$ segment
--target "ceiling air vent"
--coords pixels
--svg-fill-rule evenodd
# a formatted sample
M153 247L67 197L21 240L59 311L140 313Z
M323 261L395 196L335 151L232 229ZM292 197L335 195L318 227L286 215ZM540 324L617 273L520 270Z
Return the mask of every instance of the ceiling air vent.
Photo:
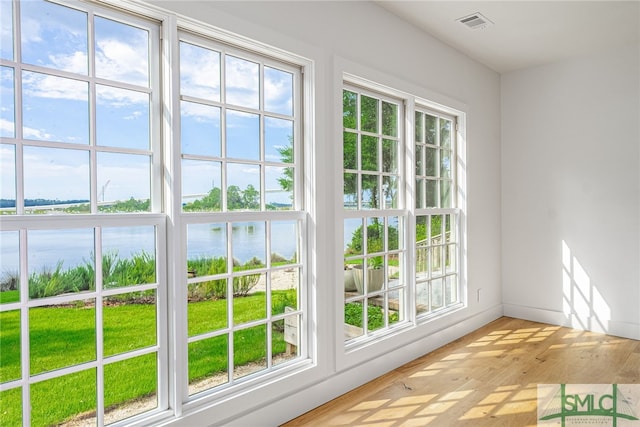
M473 30L482 29L493 24L488 18L479 13L475 13L455 20L463 24L469 28Z

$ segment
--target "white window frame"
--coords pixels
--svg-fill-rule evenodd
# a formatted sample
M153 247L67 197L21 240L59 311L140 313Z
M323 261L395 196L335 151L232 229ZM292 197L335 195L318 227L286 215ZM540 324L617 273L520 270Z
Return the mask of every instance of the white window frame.
M177 420L206 408L233 406L236 398L242 400L254 389L258 389L284 381L294 373L306 372L315 367L318 358L316 301L317 297L315 256L317 236L315 227L317 206L316 195L314 124L315 105L314 96L315 70L312 60L161 9L132 0L75 1L51 0L71 8L97 8L121 16L127 21L154 20L160 23L158 42L152 49L159 54L159 68L151 71L150 78L155 78L153 89L164 96L154 96L151 116L154 123L151 138L154 144L149 151L153 154L151 167L153 179L151 194L152 204L151 213L119 214L101 214L95 212L98 191L94 172L91 182L92 214L59 216L4 216L0 222L0 230L56 229L139 225L155 225L157 232L156 251L157 285L145 285L127 288L127 292L157 287L157 345L142 352L158 351L158 407L111 425L117 426L154 425ZM299 124L296 128L296 176L298 184L295 189L298 211L287 212L284 217L270 212L236 212L236 220L253 218L257 215L268 220L284 220L293 218L302 224L299 259L302 283L298 297L301 316L300 328L304 333L299 357L294 361L256 375L252 375L232 386L204 392L188 397L187 357L186 284L186 225L179 195L181 187L180 172L179 81L179 31L184 31L231 45L236 49L271 58L301 69L301 76L293 96L300 96ZM24 350L28 343L28 311L24 310L21 317L23 351L22 370L28 372ZM211 222L211 213L195 213L188 216L196 223ZM23 300L19 303L1 304L0 311L26 307L31 303ZM27 383L21 379L0 384L0 390L7 390ZM23 399L23 423L29 424L28 399ZM21 245L26 257L25 231L20 231ZM24 193L20 186L15 198L20 201ZM98 402L98 426L103 423ZM21 164L17 164L16 174L22 174ZM24 264L20 269L23 276L28 273ZM89 298L94 294L82 293L82 299ZM55 301L65 301L74 297L61 297ZM16 119L16 133L22 124ZM16 101L16 112L22 106ZM118 355L113 361L123 359ZM27 288L24 281L22 292ZM66 368L63 373L72 372ZM98 361L89 364L102 364Z
M169 141L164 142L173 148L166 159L174 177L167 207L171 222L179 226L180 232L169 238L169 255L175 260L168 274L178 285L171 290L170 302L183 306L169 311L174 316L169 329L169 338L185 345L174 345L176 360L183 362L173 366L175 386L170 387L172 405L177 415L190 413L211 405L224 405L229 398L248 392L257 387L274 384L289 374L312 367L317 363L317 345L315 340L317 327L316 297L315 290L316 264L314 256L317 231L313 225L317 210L316 193L315 162L311 154L315 151L314 132L314 102L313 87L315 75L313 62L306 58L200 22L180 15L171 22L171 41L166 54L166 63L171 72L171 95L169 113L174 120L165 127ZM300 69L301 75L294 90L293 97L299 96L297 116L299 121L295 128L294 149L297 181L300 185L294 187L296 206L299 210L285 211L283 216L270 211L250 212L182 212L181 199L181 163L182 155L179 148L180 134L180 104L179 41L184 40L202 46L204 39L230 46L243 57L252 57L261 62L272 60ZM187 364L187 306L186 219L193 223L203 223L232 221L254 220L281 220L294 219L301 222L300 251L299 258L300 268L299 311L301 319L300 326L302 334L300 356L293 361L238 380L231 385L224 385L189 396Z
M420 113L451 121L451 175L450 179L451 183L450 207L442 207L441 188L439 184L442 179L440 172L440 152L442 148L437 144L437 166L438 172L435 180L437 184L437 207L416 207L418 197L414 193L413 208L413 218L414 226L411 231L413 235L412 239L414 260L417 260L417 244L415 237L415 224L417 216L451 215L451 227L455 227L455 239L452 244L456 247L454 252L455 272L450 274L446 273L443 266L443 273L440 277L444 280L446 277L455 276L457 297L455 301L446 305L446 283L443 282L443 305L432 309L432 278L418 280L417 276L414 271L415 284L417 289L417 282L429 282L429 309L422 313L417 311L417 306L413 308L416 312L417 322L424 322L463 307L463 297L460 278L461 274L460 270L462 260L460 239L462 239L461 224L462 211L457 205L464 202L459 196L458 173L461 166L461 160L458 155L459 145L459 117L438 107L428 106L426 101L416 101L413 116L415 121L415 113ZM416 183L416 150L414 149L412 167L413 182ZM446 246L445 242L434 245L431 243L426 246ZM436 139L440 138L440 127L438 126ZM413 139L414 148L416 145L415 133ZM416 262L412 262L412 268L415 269ZM432 257L427 261L431 265ZM446 254L442 253L443 259Z
M387 218L398 217L398 242L399 246L397 250L383 250L379 256L386 257L391 253L400 255L402 268L399 273L402 285L396 288L388 289L385 285L381 291L368 291L362 294L344 298L341 306L343 311L346 304L354 302L362 304L363 319L368 319L368 303L369 297L374 296L382 297L383 301L382 313L385 319L382 327L370 332L363 322L363 334L349 339L345 338L344 345L347 351L360 347L366 343L392 333L407 324L411 319L408 301L409 288L406 278L406 267L408 251L406 236L408 222L405 193L406 179L404 172L405 168L406 133L404 117L406 108L403 96L393 91L388 88L362 81L354 76L345 76L341 90L356 92L359 100L362 95L377 99L381 102L386 102L398 105L397 165L398 189L397 207L387 207L381 196L378 208L363 208L361 197L361 179L357 180L356 188L358 202L356 209L346 209L340 205L341 226L345 226L343 221L351 219L362 219L366 225L370 218L384 218L382 222L387 223ZM392 325L388 321L388 298L389 294L396 291L400 293L399 312L400 320ZM343 131L360 135L369 133L360 129L360 110L358 102L356 106L356 115L357 129L346 130L340 122L341 136ZM356 165L356 170L359 176L363 174L381 177L390 175L380 170L368 173ZM360 256L365 264L370 256L368 251ZM340 156L341 171L343 171L343 149ZM389 269L385 268L384 277L388 276ZM346 331L347 327L343 315L342 320ZM378 111L379 121L383 111ZM344 185L342 172L340 181ZM357 147L356 152L361 153L361 149ZM363 225L363 239L366 232ZM363 282L367 280L363 273ZM363 250L366 245L363 240ZM341 288L338 293L342 294ZM383 138L381 132L379 136Z
M399 119L405 122L405 151L399 155L404 157L404 170L401 177L406 183L404 190L405 202L404 206L407 217L404 236L407 247L406 267L408 308L405 322L384 333L375 334L367 339L345 342L340 329L345 322L340 292L334 299L338 309L335 344L338 366L345 369L384 353L386 349L392 349L395 343L402 343L404 335L413 335L413 330L425 328L439 319L457 312L467 306L466 261L466 121L465 106L454 100L446 98L439 94L393 78L387 75L341 58L336 61L335 83L340 85L335 94L336 98L334 105L342 112L342 90L349 85L359 86L403 100L405 105L405 115ZM452 159L452 204L457 216L457 235L458 301L450 306L425 314L418 315L416 311L415 226L417 213L415 187L416 178L415 161L415 111L425 109L436 112L453 120L452 137L452 149L455 153ZM336 153L336 163L341 166L335 189L340 194L334 200L341 219L358 211L345 211L342 206L343 181L342 176L343 153L341 144ZM342 255L343 227L336 235L335 251ZM336 119L336 138L342 141L342 113ZM342 270L342 257L336 257L336 270ZM428 210L429 214L445 213L439 208L435 210ZM389 82L389 86L378 82Z
M18 231L20 243L20 302L0 304L0 312L20 310L21 344L21 378L0 384L0 391L22 387L22 417L24 425L31 425L30 385L90 369L96 370L96 418L99 425L103 425L105 404L104 391L104 366L148 354L156 354L157 395L157 407L112 425L125 425L160 414L168 408L168 391L167 316L167 271L160 266L167 265L166 250L166 216L161 213L162 186L160 114L161 96L159 73L160 63L161 25L153 16L143 17L103 6L97 3L50 1L61 6L86 12L88 16L88 39L89 67L86 75L15 61L21 54L19 37L14 38L14 61L0 60L0 64L14 69L15 121L14 138L2 137L2 142L15 146L16 176L16 215L3 215L0 222L0 231ZM108 290L103 288L101 263L95 262L96 290L29 300L28 275L28 231L35 230L93 229L94 241L93 248L96 259L102 256L102 229L110 227L154 226L155 232L156 282ZM22 95L21 74L23 70L82 81L88 83L89 144L82 144L24 139L22 127ZM63 214L47 215L26 213L24 203L23 146L62 148L89 152L90 188L90 214ZM96 358L92 361L76 364L56 370L30 374L29 309L46 305L68 303L92 298L97 302L95 310ZM148 89L95 77L93 63L95 52L93 44L93 16L104 17L149 31L150 72ZM145 150L96 146L95 120L96 108L95 85L103 83L121 88L134 88L150 95L150 148ZM151 212L103 214L98 211L97 166L96 154L102 152L150 155ZM156 290L156 343L152 346L110 356L103 356L102 297L146 290ZM20 19L14 19L19 15L20 2L13 2L14 34L20 35Z

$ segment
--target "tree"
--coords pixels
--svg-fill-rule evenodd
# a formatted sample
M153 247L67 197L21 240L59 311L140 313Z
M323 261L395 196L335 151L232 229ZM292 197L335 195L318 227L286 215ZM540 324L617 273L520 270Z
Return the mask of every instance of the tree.
M227 209L232 210L238 210L244 208L244 204L242 192L239 187L235 185L232 185L227 188Z
M260 205L260 194L251 183L246 188L242 194L243 205L244 209L250 209L252 210L259 209Z
M294 185L293 168L285 168L282 176L278 178L278 182L283 191L289 192L293 192ZM278 151L281 157L281 162L292 164L294 159L293 146L293 137L289 135L289 145L283 147L279 147Z
M361 175L361 191L368 195L368 204L375 209L382 208L381 200L382 196L392 204L397 194L397 180L392 177L384 177L381 173L397 174L398 158L398 142L392 138L398 137L398 105L375 98L343 90L343 166L345 170L343 194L357 201L358 182L356 174L347 172L353 170L370 171ZM382 134L378 136L360 134L360 144L358 144L358 131ZM358 125L358 110L360 120Z

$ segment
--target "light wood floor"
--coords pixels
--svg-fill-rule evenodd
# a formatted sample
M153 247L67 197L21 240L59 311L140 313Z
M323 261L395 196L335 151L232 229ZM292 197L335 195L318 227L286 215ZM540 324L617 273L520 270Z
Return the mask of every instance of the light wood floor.
M373 426L377 427L424 426L503 426L508 427L537 426L537 384L640 384L640 341L503 317L470 334L372 381L285 424L284 427L303 426Z

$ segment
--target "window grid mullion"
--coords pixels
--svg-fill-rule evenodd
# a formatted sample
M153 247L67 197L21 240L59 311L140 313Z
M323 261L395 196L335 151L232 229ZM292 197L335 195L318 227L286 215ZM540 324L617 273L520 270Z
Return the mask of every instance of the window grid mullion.
M102 259L102 226L96 226L94 230L95 278L95 302L96 348L96 360L97 364L96 371L96 393L97 401L96 414L98 427L104 425L105 396L104 383L104 315L102 290L104 286L103 280Z

